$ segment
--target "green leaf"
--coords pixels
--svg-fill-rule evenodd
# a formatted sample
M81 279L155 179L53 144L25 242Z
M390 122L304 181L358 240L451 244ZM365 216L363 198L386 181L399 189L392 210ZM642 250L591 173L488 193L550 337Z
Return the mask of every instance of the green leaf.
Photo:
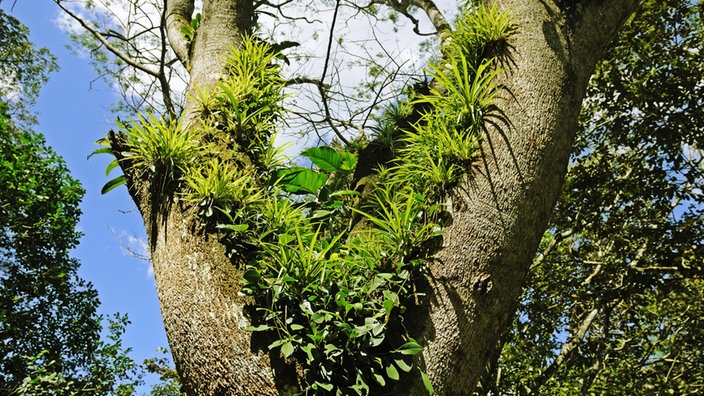
M406 372L410 372L412 368L412 365L410 365L403 359L395 359L394 361L397 366L403 371Z
M113 154L111 147L102 147L98 149L97 149L89 154L87 158L88 159L90 159L93 155L100 154Z
M281 350L284 356L284 357L288 357L293 354L294 350L294 347L291 341L287 341L282 345Z
M415 341L411 337L410 341L407 342L401 346L397 349L395 351L404 355L415 355L422 351L422 346Z
M106 169L105 173L107 177L111 171L115 168L119 166L119 163L117 159L114 159L114 160L110 162L106 168Z
M295 323L290 325L291 330L296 331L298 331L304 329L304 326L303 326L299 324L295 324Z
M322 170L329 172L337 172L341 171L343 160L342 156L333 149L326 146L322 146L320 147L316 147L310 148L302 152L301 155L310 159L312 163Z
M388 314L389 313L392 311L392 310L394 306L394 302L392 300L386 299L383 304L384 308Z
M383 387L384 386L386 385L386 382L383 376L379 374L375 373L373 373L373 376L376 382Z
M245 328L246 330L254 332L259 331L266 331L271 329L270 325L262 324L261 325L255 326L249 326Z
M301 347L301 351L302 349L307 355L307 360L309 364L314 360L313 350L315 349L315 345L311 343L306 344L306 345Z
M244 279L251 283L255 283L259 281L261 278L261 274L255 269L250 268L245 271L243 275Z
M278 237L278 241L280 245L286 245L296 240L296 236L295 235L287 234L280 234Z
M286 49L294 47L300 46L300 43L291 41L283 41L281 42L272 44L272 50L273 48L276 52L280 52Z
M393 380L399 380L400 376L399 373L396 368L393 364L389 364L386 368L386 371L387 377Z
M234 232L244 232L249 228L248 224L218 224L216 227L219 229L221 229Z
M429 379L426 373L419 369L424 386L427 391L429 396L432 396L434 392L432 384Z
M315 381L315 384L319 387L329 392L330 390L331 392L333 388L333 384L329 383L322 383L318 381Z
M124 175L121 175L109 181L103 186L101 190L101 194L105 194L115 188L121 185L126 184L126 179Z
M277 177L278 183L282 184L282 188L286 191L295 194L314 194L323 186L324 186L328 178L328 175L309 169L300 167L291 167L293 168L282 169L277 172Z
M288 341L286 340L277 340L273 342L268 346L269 351L277 347L282 345Z
M364 377L358 372L357 375L356 381L356 385L352 386L351 388L357 392L357 394L361 395L365 395L369 394L369 387L366 382Z
M320 312L316 312L312 315L311 320L314 322L318 324L319 324L325 321L326 314Z
M355 170L357 162L357 157L351 153L345 151L340 154L342 158L342 163L340 167L340 171L344 173L351 173Z

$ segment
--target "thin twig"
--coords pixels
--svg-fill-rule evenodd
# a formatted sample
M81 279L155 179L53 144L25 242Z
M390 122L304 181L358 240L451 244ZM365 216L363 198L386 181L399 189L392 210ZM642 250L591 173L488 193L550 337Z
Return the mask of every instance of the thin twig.
M100 32L89 25L80 17L63 5L62 5L60 0L54 0L57 5L66 13L80 24L85 29L103 44L107 50L108 50L127 64L143 72L156 78L159 78L159 72L151 69L142 64L135 61L129 56L113 46Z

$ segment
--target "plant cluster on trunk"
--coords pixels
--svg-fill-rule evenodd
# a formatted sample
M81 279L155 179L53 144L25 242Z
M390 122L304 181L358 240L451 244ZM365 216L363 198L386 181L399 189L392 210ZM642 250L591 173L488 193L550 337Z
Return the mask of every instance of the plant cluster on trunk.
M162 20L172 48L190 74L189 99L182 114L169 113L166 120L148 116L123 125L124 133L110 133L104 142L125 174L107 187L124 182L141 212L147 228L164 323L178 371L188 394L273 394L299 391L367 394L390 384L406 395L433 391L447 396L471 393L489 362L495 359L501 335L510 326L520 292L561 186L573 140L581 102L594 65L638 2L629 0L615 4L593 0L570 3L531 0L493 1L490 7L467 2L453 32L432 1L377 1L413 19L413 6L425 13L439 31L442 59L428 69L433 81L418 94L409 92L385 113L391 124L378 125L379 139L367 146L389 152L383 164L367 166L367 174L355 174L355 151L319 147L303 152L314 168L281 165L272 141L283 114L280 90L289 83L277 74L287 59L251 32L260 2L228 0L207 0L196 18L192 0L165 1ZM316 83L329 114L323 80ZM406 370L414 373L400 384L396 382ZM334 21L342 1L336 1Z

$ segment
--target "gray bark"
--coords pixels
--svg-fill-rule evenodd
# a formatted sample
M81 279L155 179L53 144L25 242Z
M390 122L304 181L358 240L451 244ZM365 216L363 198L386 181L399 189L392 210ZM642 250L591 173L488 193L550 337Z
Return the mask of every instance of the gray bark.
M504 80L509 93L500 105L511 124L502 131L492 130L482 147L483 157L472 181L458 190L460 197L455 198L453 222L446 230L443 248L431 265L426 290L428 297L418 316L427 316L427 320L412 320L422 324L416 330L421 344L425 346L421 361L438 395L466 395L471 393L499 346L501 335L511 324L523 283L559 193L566 169L585 88L596 62L637 4L636 0L619 2L583 1L569 10L551 1L519 0L495 1L502 9L509 10L517 20L518 32L513 43L515 64Z

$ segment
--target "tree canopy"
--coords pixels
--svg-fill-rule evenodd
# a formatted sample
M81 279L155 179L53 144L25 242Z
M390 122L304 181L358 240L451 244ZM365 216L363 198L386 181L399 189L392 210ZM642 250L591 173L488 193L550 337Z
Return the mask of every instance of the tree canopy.
M41 135L15 127L3 111L0 127L0 186L3 192L0 202L0 379L0 390L5 394L88 394L117 392L121 394L138 384L134 363L126 356L120 338L126 324L126 318L118 317L111 323L109 340L101 340L102 321L96 310L99 303L97 291L77 274L79 262L69 254L77 244L80 235L75 229L80 213L79 204L83 191L78 181L71 177L62 159L47 147Z
M616 43L599 64L591 81L565 185L542 245L501 359L487 380L485 391L504 394L538 393L544 388L555 394L626 394L630 393L699 394L704 387L702 346L704 342L703 234L704 198L701 189L704 173L702 151L704 144L702 101L704 86L701 71L704 66L701 54L704 28L701 2L679 1L647 1L622 31Z
M48 75L58 67L54 56L45 48L37 48L29 40L27 27L0 8L0 97L6 106L6 110L15 118L15 122L19 122L23 124L31 124L36 123L36 119L31 110L32 106L35 102L41 87L48 80Z
M98 294L94 287L78 275L79 263L72 255L81 235L76 229L81 213L79 205L84 193L79 181L72 177L62 158L47 146L42 135L31 130L33 119L31 107L48 75L56 66L53 56L45 49L37 50L28 39L28 29L13 17L0 10L3 23L0 29L0 69L7 80L0 84L0 225L0 392L4 395L131 395L142 381L144 370L164 372L163 382L155 386L160 394L178 394L178 387L161 360L152 360L147 368L136 364L128 355L129 349L122 345L122 336L128 323L127 317L118 315L106 320L96 312L99 304ZM11 105L5 105L6 96L11 96Z

